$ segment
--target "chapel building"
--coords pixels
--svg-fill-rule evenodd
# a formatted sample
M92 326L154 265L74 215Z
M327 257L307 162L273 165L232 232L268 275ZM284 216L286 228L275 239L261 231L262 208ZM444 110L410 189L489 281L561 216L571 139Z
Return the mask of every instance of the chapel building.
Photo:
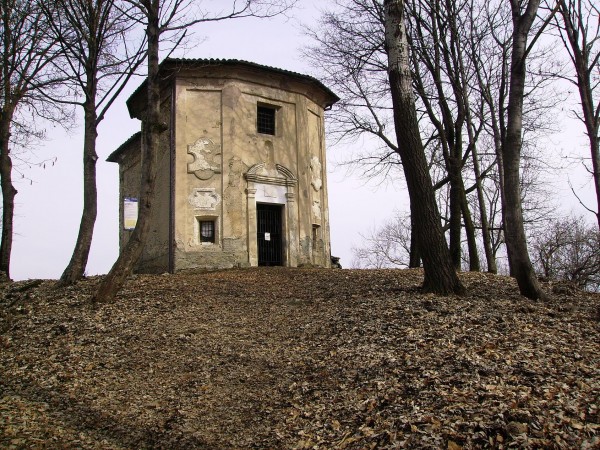
M324 112L340 99L323 84L310 76L239 60L211 60L165 59L160 66L161 88L161 110L166 130L162 133L150 234L137 268L138 272L153 273L266 265L331 267L331 259L324 128ZM141 133L137 133L110 155L107 161L119 163L120 227L120 248L125 245L135 225L140 184ZM145 119L146 91L144 82L126 102L132 118Z

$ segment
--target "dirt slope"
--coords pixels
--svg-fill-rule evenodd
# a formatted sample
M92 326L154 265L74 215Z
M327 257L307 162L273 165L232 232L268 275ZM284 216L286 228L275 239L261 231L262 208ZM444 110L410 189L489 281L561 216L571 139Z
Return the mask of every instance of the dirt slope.
M363 271L302 269L252 269L181 275L137 276L130 280L115 303L94 308L87 302L99 279L91 278L72 288L57 290L53 281L13 283L0 288L0 448L169 449L198 448L349 448L600 448L600 297L555 285L552 301L535 303L519 296L512 279L484 274L460 275L470 291L466 297L438 297L419 293L422 272L413 270Z

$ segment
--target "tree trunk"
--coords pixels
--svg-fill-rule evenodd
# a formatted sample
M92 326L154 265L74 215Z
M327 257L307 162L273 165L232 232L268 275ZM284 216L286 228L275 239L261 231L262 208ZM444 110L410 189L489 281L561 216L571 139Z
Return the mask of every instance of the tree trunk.
M469 259L469 270L473 272L480 272L480 263L477 246L475 227L473 223L472 216L469 208L467 196L465 192L463 181L461 176L461 204L468 249Z
M388 58L388 71L393 104L395 129L398 137L398 152L402 161L411 203L411 211L415 216L417 239L423 262L425 276L423 286L425 291L446 295L453 293L461 294L465 291L452 265L448 248L441 226L439 214L422 143L420 136L412 87L412 82L409 64L408 44L404 22L404 2L400 0L384 0L385 22L385 41Z
M409 264L409 268L417 268L421 267L421 258L417 241L417 224L415 218L415 213L413 212L411 206L411 214L410 218L411 226L410 245Z
M462 241L461 237L462 225L461 205L462 201L460 189L461 175L461 166L460 161L457 161L454 155L450 155L447 162L447 166L450 182L449 207L450 216L449 219L449 247L452 263L455 269L460 271L462 262ZM452 152L454 154L456 142L451 142Z
M484 245L484 250L486 258L487 270L490 273L497 273L497 268L495 256L492 248L490 232L485 200L481 178L481 172L479 164L478 153L475 145L473 145L472 152L472 157L475 177L476 189L479 207L483 243Z
M505 204L505 187L503 147L506 139L506 124L504 118L505 104L507 87L509 75L508 62L508 52L504 46L502 48L502 57L500 83L498 90L498 104L497 108L489 87L479 71L477 71L478 79L478 84L482 89L483 98L489 109L490 113L490 124L493 133L494 149L496 157L496 164L498 172L498 180L502 218L502 226L503 232L506 220L505 213L506 209ZM490 249L492 258L488 258L488 271L490 271L490 263L493 257L495 272L496 274L497 268L495 258L496 252L491 241L492 234L488 230L488 235L490 239ZM510 275L513 276L513 272L511 264L510 251L507 245L506 249L509 262ZM482 197L480 199L480 208L483 206ZM489 220L487 224L489 230Z
M12 181L12 160L10 154L10 128L13 112L11 108L5 107L1 113L0 122L0 179L2 194L2 230L0 246L0 281L6 280L10 280L10 261L12 248L13 238L14 200L17 193Z
M156 171L156 162L159 146L159 137L164 128L160 121L160 87L158 74L159 64L159 0L153 0L147 4L147 11L148 66L147 87L148 102L146 113L146 121L142 125L142 148L141 179L138 220L132 235L113 266L101 284L92 301L97 302L108 302L113 300L127 278L131 274L141 255L146 241L150 226L151 211L154 198Z
M538 281L529 257L523 221L520 184L520 160L522 144L522 121L526 71L526 47L528 34L537 12L540 0L529 0L525 13L521 15L519 0L511 0L511 6L513 13L513 30L509 96L506 139L503 149L505 204L505 236L512 274L516 278L521 294L534 300L546 297Z
M84 197L83 208L78 236L72 256L59 281L60 286L69 285L81 279L84 275L91 247L95 222L97 215L97 194L96 171L97 154L96 154L97 120L95 100L96 95L94 83L91 88L84 109L84 138L83 161L83 193Z
M3 1L2 6L2 22L3 28L2 43L2 90L2 109L0 113L0 185L2 192L2 228L0 246L0 281L10 280L10 263L13 239L14 201L17 191L12 182L12 170L13 166L10 151L10 144L11 128L15 107L11 100L13 88L11 84L10 62L12 46L12 34L10 30L10 18L12 6Z

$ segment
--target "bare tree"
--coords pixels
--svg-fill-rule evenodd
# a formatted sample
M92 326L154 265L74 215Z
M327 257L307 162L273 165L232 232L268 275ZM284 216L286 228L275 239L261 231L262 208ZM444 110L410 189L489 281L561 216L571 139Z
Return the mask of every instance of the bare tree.
M412 78L410 70L408 41L404 21L404 0L384 0L385 26L385 40L388 57L388 71L393 104L395 129L397 136L402 136L398 143L398 152L402 161L411 203L411 211L415 216L418 246L422 257L425 277L423 286L424 290L440 294L463 293L465 289L460 282L451 262L450 256L439 219L439 213L420 135L412 86Z
M367 235L361 235L362 239L361 245L352 248L353 258L352 266L356 268L377 268L398 267L405 268L411 266L410 256L411 254L411 230L410 217L397 212L393 218L387 221L380 227L373 230Z
M479 270L476 236L482 238L488 270L496 272L495 254L504 242L503 222L497 202L504 197L504 174L502 149L506 140L507 107L512 43L511 12L509 3L472 0L456 4L439 0L433 1L411 0L406 2L407 14L411 16L408 35L417 114L428 166L433 183L444 229L449 233L451 253L456 267L461 261L462 236L466 236L470 270ZM383 45L383 2L376 0L337 0L334 9L324 14L320 26L308 33L317 43L306 52L322 77L343 97L331 119L335 136L353 141L358 135L375 137L380 145L376 150L370 145L368 152L352 156L354 163L368 174L392 176L399 162L398 142L403 136L396 136L392 126L393 114L388 84L385 49ZM538 197L542 197L540 177L546 155L538 160L536 141L551 131L553 107L562 99L551 88L554 61L542 45L528 52L529 69L524 89L521 162L521 190L525 220L532 224L544 216ZM466 230L461 237L461 227Z
M504 163L503 148L506 144L508 99L510 83L510 60L512 52L512 14L508 2L488 2L472 1L468 8L471 18L465 23L465 27L470 27L469 39L465 40L463 54L470 69L470 88L468 101L473 106L467 109L468 133L479 136L475 140L468 138L473 156L474 185L466 191L476 190L479 206L479 222L481 227L489 270L495 266L494 258L499 245L504 241L504 218L496 212L504 212ZM539 140L554 131L555 108L565 97L553 89L556 62L551 49L538 45L535 49L529 48L522 106L522 146L520 154L521 174L520 186L524 220L531 226L544 219L551 208L541 209L547 201L546 184L543 179L548 160L547 149L540 153ZM502 209L496 206L499 199L502 203Z
M401 163L397 153L397 143L393 123L393 109L391 101L387 71L387 56L384 46L384 28L383 5L381 1L363 0L334 0L332 10L324 11L317 27L305 31L314 44L305 48L304 55L319 73L319 77L328 85L332 86L340 97L335 113L328 117L328 129L331 136L342 144L353 144L359 136L365 138L376 147L370 146L367 151L359 150L348 162L353 169L359 169L363 175L369 177L395 175Z
M168 39L173 43L172 50L180 43L189 27L199 23L249 17L272 17L287 11L294 4L294 0L246 0L240 3L232 1L228 10L222 10L216 13L199 9L199 5L190 0L123 0L134 8L129 16L145 26L147 42L147 60L148 72L145 84L147 99L145 118L142 124L142 148L141 181L138 218L136 226L129 239L110 271L101 283L92 301L112 301L133 269L143 251L150 225L150 217L155 195L156 159L159 149L159 135L168 128L161 120L160 109L159 53L161 40Z
M472 146L465 143L465 130L468 111L468 79L467 68L463 59L462 48L470 37L466 35L463 23L469 19L466 15L468 3L457 4L453 2L412 0L406 4L407 13L410 17L409 41L412 51L414 77L413 82L428 117L435 130L435 140L439 142L447 175L435 185L437 189L448 182L448 224L450 253L455 267L460 270L461 262L461 232L464 222L469 252L470 270L479 271L480 267L475 235L475 229L466 195L463 176L463 170Z
M584 125L589 142L592 166L590 171L592 175L596 194L597 204L596 211L589 210L595 214L600 231L600 71L600 9L596 1L590 0L558 0L561 21L557 20L563 42L575 72L575 78L568 79L578 87L582 115L577 115Z
M1 91L0 96L1 107L0 118L0 172L2 195L2 235L0 245L0 278L10 279L10 264L13 236L13 224L16 190L12 177L13 167L12 152L22 136L42 138L43 132L35 128L35 119L49 120L64 124L65 118L61 109L54 103L47 101L48 92L59 87L63 79L53 69L52 61L57 57L56 41L52 38L38 1L30 0L0 0L0 32L2 41L0 45L0 56L2 63L0 78Z
M600 232L586 222L583 217L570 217L554 221L545 230L532 236L531 246L534 257L534 263L538 274L549 280L562 280L576 283L580 288L595 291L600 290Z
M96 163L97 159L96 147L97 129L109 109L137 68L144 61L144 42L132 51L129 50L130 30L134 23L129 18L123 2L115 0L99 0L92 2L85 0L56 0L43 6L46 18L60 46L61 54L60 67L68 81L70 92L76 93L74 99L54 100L77 105L83 108L84 116L83 155L83 208L78 236L71 259L60 279L59 285L71 284L83 277L89 256L97 213Z
M529 0L525 2L517 0L510 0L513 27L511 51L510 84L507 100L507 110L506 139L502 146L504 191L504 227L511 274L516 278L521 294L531 299L538 299L546 297L536 277L528 252L523 219L520 170L523 129L523 101L525 92L526 66L527 55L530 50L528 46L528 37L539 8L540 0Z
M319 28L308 32L317 44L307 50L307 54L320 71L323 78L336 89L342 99L337 105L336 112L331 118L333 134L341 139L348 138L352 139L359 135L375 137L380 145L376 152L372 149L353 158L352 163L362 169L368 175L394 175L394 170L400 163L397 150L398 146L393 126L393 112L387 70L387 56L384 46L383 2L367 0L336 1L336 9L324 14ZM462 93L450 106L444 88L440 90L444 95L424 89L423 75L415 67L413 80L420 98L423 111L417 110L419 124L426 139L425 147L429 153L427 165L431 168L438 168L436 160L442 152L444 172L438 176L442 181L435 184L436 189L440 189L451 180L450 211L449 216L451 243L460 264L460 238L463 213L471 252L471 269L479 270L474 229L460 174L463 166L462 155L457 158L452 156L462 151L462 126L452 123L452 107L462 101ZM438 86L450 84L455 80L455 93L465 91L458 86L458 77L448 82L448 76L441 80L441 72L447 73L445 69L456 70L456 61L442 61L440 55L448 50L448 45L436 47L437 67L444 66L444 70L435 71L433 63L427 64L435 58L431 45L422 45L413 45L413 66L424 60L425 71L438 76L436 80ZM424 10L431 11L428 23L437 22L437 17L441 15L441 7L433 11L428 5ZM415 24L421 20L416 8L414 0L410 7ZM419 258L416 245L412 250L414 266L418 265ZM457 37L453 35L450 45L458 45ZM451 169L454 175L450 178L446 172ZM434 35L430 40L436 43L438 39ZM420 24L410 29L423 29ZM438 20L447 21L448 14ZM464 122L463 113L457 123ZM428 29L428 38L434 34ZM439 199L449 200L440 194Z

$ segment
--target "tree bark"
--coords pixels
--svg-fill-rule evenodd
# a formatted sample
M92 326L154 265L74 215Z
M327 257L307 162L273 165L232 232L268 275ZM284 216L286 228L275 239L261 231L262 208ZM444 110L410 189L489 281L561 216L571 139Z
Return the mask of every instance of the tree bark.
M448 248L441 226L439 213L419 131L414 98L412 88L412 80L409 64L408 43L404 22L404 2L400 0L384 0L385 22L385 40L388 57L388 71L394 111L394 121L398 142L398 152L402 161L411 203L411 212L415 215L417 239L423 262L424 276L423 290L445 295L454 293L461 294L465 291L452 265Z
M10 66L10 61L12 46L12 35L9 29L10 21L11 7L4 2L1 6L3 32L2 37L2 110L0 114L0 184L2 192L2 229L0 245L0 280L10 280L10 262L13 238L14 202L17 191L12 182L12 160L10 154L10 147L11 125L15 109L12 100L12 92Z
M526 48L528 35L539 6L540 0L529 0L525 12L521 14L520 0L511 0L513 27L512 47L506 139L502 149L504 169L505 211L505 235L511 272L516 279L522 295L534 300L546 297L538 281L529 257L523 221L520 184L520 160L522 145L523 100L524 96L526 72Z
M10 263L13 239L14 201L17 191L12 182L12 160L10 154L10 127L13 114L13 109L9 105L5 105L0 117L0 172L2 196L2 230L0 246L0 281L5 280L10 280Z
M159 52L160 24L159 12L160 0L152 0L147 2L146 12L147 26L146 32L148 41L148 63L147 92L148 100L146 114L146 119L142 124L142 146L141 179L138 220L135 228L128 242L121 252L117 260L99 287L98 291L93 298L92 302L109 302L113 300L127 278L131 274L141 255L149 232L151 211L154 200L156 173L156 160L158 152L160 133L165 130L160 120L160 107Z
M462 218L461 211L462 201L460 189L461 178L461 163L451 154L447 159L447 166L450 182L449 205L449 248L451 260L454 267L457 271L461 271L462 257L462 241L461 237L462 225ZM455 151L455 144L451 143L451 153Z
M410 249L409 260L409 268L417 268L421 267L421 258L417 240L417 224L415 220L416 216L411 206L410 224L411 223Z

